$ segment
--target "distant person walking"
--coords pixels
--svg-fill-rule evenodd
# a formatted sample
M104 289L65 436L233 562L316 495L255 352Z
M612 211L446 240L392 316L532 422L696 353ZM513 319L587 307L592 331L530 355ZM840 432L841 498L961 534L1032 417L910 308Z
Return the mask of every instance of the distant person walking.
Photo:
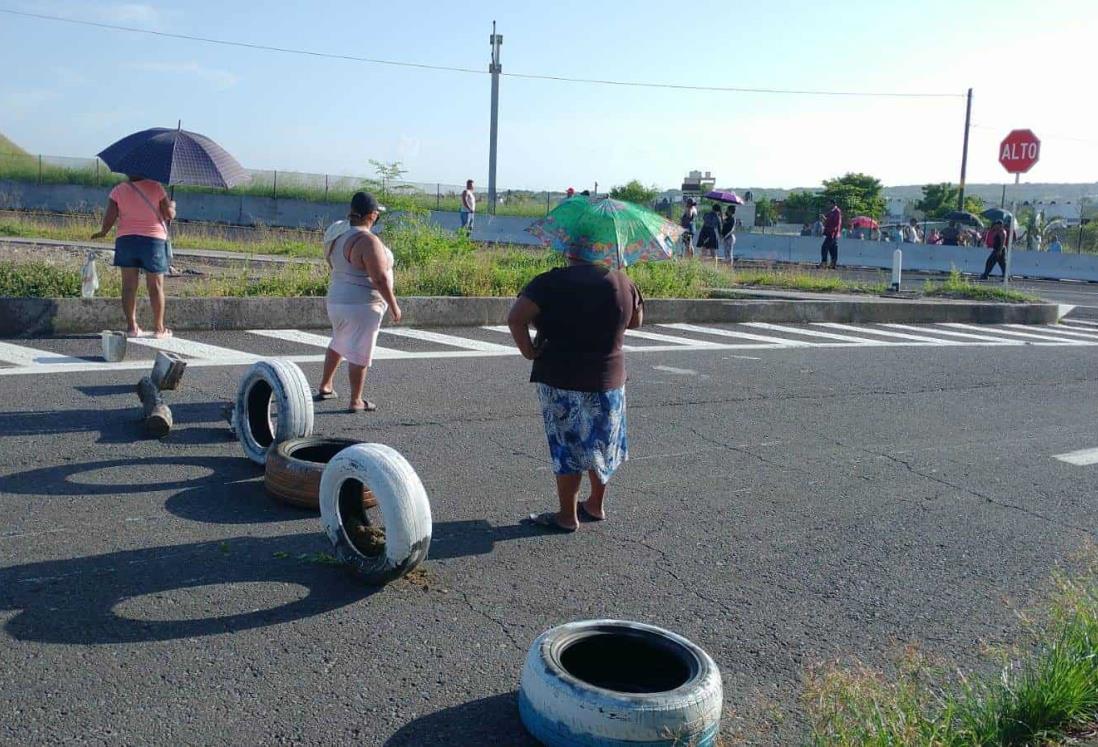
M368 368L371 364L382 319L389 310L395 323L401 320L401 311L394 294L393 254L371 230L385 209L370 193L358 192L352 198L347 228L325 244L326 259L331 270L326 309L334 332L325 357L322 376L315 399L319 401L335 398L334 376L341 361L347 358L350 392L348 411L352 413L377 410L375 404L363 398L363 389Z
M694 254L694 246L693 241L696 228L696 220L698 212L695 201L691 198L686 198L684 212L680 219L680 226L685 230L682 238L684 250L684 256L688 258L693 258Z
M911 218L908 223L908 224L903 227L902 236L903 243L908 243L915 244L920 243L920 238L917 219Z
M817 219L812 225L811 230L811 235L818 238L824 236L824 215L820 214Z
M699 237L698 246L702 251L703 256L707 255L716 258L720 241L720 235L722 224L722 216L719 204L714 203L710 211L706 212L703 218L703 225Z
M735 205L730 205L726 208L724 220L721 226L722 245L725 258L731 267L733 263L734 249L736 241L735 230L736 226Z
M568 265L536 276L522 291L509 312L508 325L520 353L533 363L530 381L536 384L558 497L558 510L528 516L531 522L554 531L573 532L578 528L580 515L590 522L606 519L604 502L608 480L628 457L625 386L626 378L623 342L626 329L638 328L642 323L643 301L639 290L624 272L609 269L568 255ZM578 499L584 473L589 477L590 493L584 502ZM536 342L530 338L529 324L537 328Z
M1063 249L1059 236L1054 234L1051 241L1048 246L1047 251L1051 253L1062 253Z
M128 180L117 185L111 190L100 230L91 236L92 240L105 237L117 221L118 225L113 264L121 269L122 285L122 305L129 337L136 337L144 334L136 319L136 304L140 273L144 271L153 319L153 335L160 339L172 337L172 332L164 324L165 306L163 277L170 269L168 224L176 217L175 205L158 182L132 174Z
M836 201L832 200L830 209L826 216L824 227L824 240L821 247L821 257L820 268L828 267L828 259L830 255L830 268L834 270L837 266L838 246L838 239L842 229L842 213Z
M991 252L986 262L984 271L981 277L982 281L989 279L991 272L996 264L1000 266L1004 279L1006 275L1006 267L1005 252L1007 235L1003 225L1002 221L995 221L985 237L985 242Z
M962 237L961 231L956 221L949 221L948 225L942 230L941 235L942 244L948 246L957 246L961 245Z
M461 224L461 228L471 234L474 226L474 220L476 209L476 197L474 189L474 180L467 180L465 189L461 192L461 206L460 210Z

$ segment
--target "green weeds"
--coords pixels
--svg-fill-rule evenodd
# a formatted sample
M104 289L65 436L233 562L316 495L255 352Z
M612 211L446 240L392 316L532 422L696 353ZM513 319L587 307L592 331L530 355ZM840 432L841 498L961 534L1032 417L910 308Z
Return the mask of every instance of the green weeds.
M981 300L1022 303L1027 302L1036 302L1040 300L1032 295L1008 288L974 284L960 273L957 269L953 268L946 280L940 283L936 283L930 280L925 281L923 289L924 295L929 296L949 297L973 300Z

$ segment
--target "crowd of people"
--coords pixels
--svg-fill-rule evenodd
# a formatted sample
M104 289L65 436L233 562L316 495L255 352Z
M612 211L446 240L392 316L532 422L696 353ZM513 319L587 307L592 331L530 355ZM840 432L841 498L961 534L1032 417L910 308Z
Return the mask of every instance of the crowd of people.
M695 257L695 246L701 251L701 256L715 258L722 257L732 264L736 239L735 234L738 225L735 213L735 205L727 205L723 213L720 204L714 203L702 217L700 234L697 226L699 211L696 201L692 198L687 198L684 203L685 207L679 223L684 230L682 238L683 256L690 258Z

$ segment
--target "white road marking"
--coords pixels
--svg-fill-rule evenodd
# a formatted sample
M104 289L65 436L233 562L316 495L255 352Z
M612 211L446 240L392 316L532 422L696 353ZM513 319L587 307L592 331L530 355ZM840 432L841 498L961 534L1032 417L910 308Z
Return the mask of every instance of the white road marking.
M1075 309L1077 307L1073 305L1062 304L1058 304L1058 320L1065 316Z
M261 336L320 347L327 348L331 341L329 336L317 334L291 329L281 330L248 330L249 333ZM408 357L408 353L400 350L374 345L374 357L378 359L396 359Z
M992 333L1029 339L1033 339L1045 342L1053 342L1063 345L1086 345L1090 343L1077 340L1072 340L1062 337L1051 337L1047 335L1039 335L1028 332L1023 332L1007 329L1000 327L992 327L988 328L977 325L964 323L943 323L943 326L954 328L967 330L984 331Z
M669 323L658 325L662 327L690 332L700 333L772 343L779 346L794 347L807 347L813 344L808 342L755 334L734 329L718 328L713 328L683 323Z
M651 367L655 370L670 373L676 375L696 376L697 374L696 370L689 369L677 368L669 366L658 365Z
M1079 319L1061 319L1060 323L1064 325L1084 325L1090 327L1098 327L1098 322Z
M901 344L896 343L836 334L806 328L785 326L776 324L757 322L744 324L746 326L791 334L796 334L813 337L817 337L842 341L854 345L867 345L890 346Z
M201 360L241 362L253 362L260 359L259 355L184 339L175 336L164 339L159 339L152 337L129 338L129 343L174 353Z
M902 339L934 345L964 345L965 343L955 340L949 340L880 329L875 327L859 327L855 330L862 333L877 335ZM837 329L849 329L849 326L836 323L817 323L813 326L820 326Z
M88 363L84 359L58 354L13 344L0 342L0 361L14 364L18 366L30 366L39 365L50 366Z
M931 331L935 334L943 334L961 338L977 340L991 343L995 345L1004 345L1023 346L1027 344L1023 341L962 332L951 330L946 330L937 328L927 329L917 326L892 323L881 325L891 328L912 330L913 331Z
M629 352L641 350L652 350L658 347L660 349L667 349L666 346L640 346L623 344L623 350ZM501 325L484 326L483 329L504 334L510 335L510 331L509 327ZM695 342L684 340L680 338L665 337L663 341L674 341L674 346L683 345L691 345ZM708 346L704 341L697 341L696 344L700 346ZM679 349L673 346L668 349ZM644 336L642 335L632 335L635 336Z
M639 330L625 330L625 336L630 337L687 346L708 348L713 347L720 347L721 344L707 341L682 338Z
M1094 330L1071 330L1058 325L1042 325L1037 327L1037 329L1048 331L1049 333L1060 336L1066 336L1073 339L1079 338L1091 341L1098 341L1098 329ZM1032 329L1032 325L1006 324L1007 327L1019 329Z
M487 352L500 352L505 351L509 353L514 350L513 346L507 346L494 343L412 328L395 327L393 328L383 328L381 332L390 335L431 342L469 350Z
M1094 464L1098 464L1098 448L1089 449L1070 452L1052 456L1056 459L1071 464L1079 466L1088 466Z
M731 356L727 356L723 359L730 359L751 360L756 361L762 359L758 357L739 355L733 355Z

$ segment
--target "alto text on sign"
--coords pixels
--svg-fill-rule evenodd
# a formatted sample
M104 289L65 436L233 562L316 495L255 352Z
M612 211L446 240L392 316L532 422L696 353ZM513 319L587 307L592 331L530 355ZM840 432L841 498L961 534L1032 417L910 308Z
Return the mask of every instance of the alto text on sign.
M1040 141L1030 129L1018 129L1010 132L1000 144L999 155L1000 162L1009 173L1019 174L1028 172L1039 159L1040 151Z

